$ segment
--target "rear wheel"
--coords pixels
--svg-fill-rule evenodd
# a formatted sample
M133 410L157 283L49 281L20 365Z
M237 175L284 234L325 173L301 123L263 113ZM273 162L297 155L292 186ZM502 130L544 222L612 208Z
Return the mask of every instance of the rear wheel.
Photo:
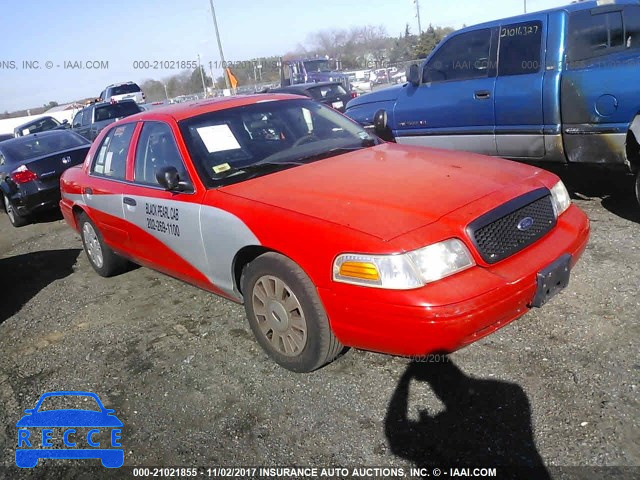
M85 213L78 214L78 226L79 224L84 249L91 264L95 271L100 275L104 277L108 277L116 275L126 270L128 264L127 260L119 256L109 247L105 244L99 231Z
M279 254L270 252L255 259L245 267L241 281L245 302L245 309L253 332L259 344L280 366L295 372L309 372L319 368L335 359L344 348L331 330L327 316L317 294L314 284L299 266L289 259Z
M20 215L15 209L6 195L3 195L4 208L11 223L15 227L20 227L28 224L29 222L28 217Z

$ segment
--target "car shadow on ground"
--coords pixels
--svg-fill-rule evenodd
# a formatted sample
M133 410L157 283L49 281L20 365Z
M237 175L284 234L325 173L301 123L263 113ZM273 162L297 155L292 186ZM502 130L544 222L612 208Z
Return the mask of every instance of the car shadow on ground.
M47 250L4 258L0 258L0 293L1 297L0 306L0 324L18 312L26 303L43 289L56 280L64 278L73 273L73 267L82 249L61 249L59 250Z
M39 213L31 217L31 223L50 223L58 221L63 219L62 213L59 209L55 209Z
M402 376L390 401L385 422L385 432L391 450L395 455L413 462L417 468L426 468L429 473L436 467L443 469L473 467L485 467L498 468L500 478L526 478L547 479L551 478L535 445L531 420L531 410L527 396L521 387L516 384L494 380L475 379L466 375L446 356L437 356L444 361L427 363L411 362ZM445 407L439 412L421 409L418 420L409 419L409 411L415 410L409 404L409 391L412 384L418 389L423 381Z

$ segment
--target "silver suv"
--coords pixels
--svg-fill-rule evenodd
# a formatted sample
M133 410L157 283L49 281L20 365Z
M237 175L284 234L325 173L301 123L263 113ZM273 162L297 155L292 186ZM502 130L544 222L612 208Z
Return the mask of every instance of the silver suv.
M101 93L100 97L104 102L115 101L119 101L127 99L131 99L140 104L146 102L146 96L139 86L133 82L126 82L124 83L115 84L107 86Z

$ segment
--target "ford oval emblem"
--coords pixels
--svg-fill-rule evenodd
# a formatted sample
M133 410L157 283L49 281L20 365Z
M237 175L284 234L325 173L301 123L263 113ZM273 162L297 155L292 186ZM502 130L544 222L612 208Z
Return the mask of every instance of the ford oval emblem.
M62 158L62 162L63 164L67 164L71 162L71 158L70 156L66 156Z
M517 225L518 230L522 231L526 231L530 229L533 225L535 220L531 217L526 217L522 219L521 219Z

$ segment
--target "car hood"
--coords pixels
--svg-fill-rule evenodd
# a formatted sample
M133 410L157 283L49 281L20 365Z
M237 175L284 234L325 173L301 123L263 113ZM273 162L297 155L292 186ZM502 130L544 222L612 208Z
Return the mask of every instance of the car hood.
M364 105L370 103L393 101L397 99L401 89L406 87L403 85L397 85L385 88L368 93L357 97L351 100L348 105L348 108Z
M393 144L389 143L321 160L225 187L221 190L229 194L321 219L366 233L386 241L434 222L449 213L495 192L515 185L528 183L527 191L542 186L540 181L533 179L541 170L509 161L475 154Z

